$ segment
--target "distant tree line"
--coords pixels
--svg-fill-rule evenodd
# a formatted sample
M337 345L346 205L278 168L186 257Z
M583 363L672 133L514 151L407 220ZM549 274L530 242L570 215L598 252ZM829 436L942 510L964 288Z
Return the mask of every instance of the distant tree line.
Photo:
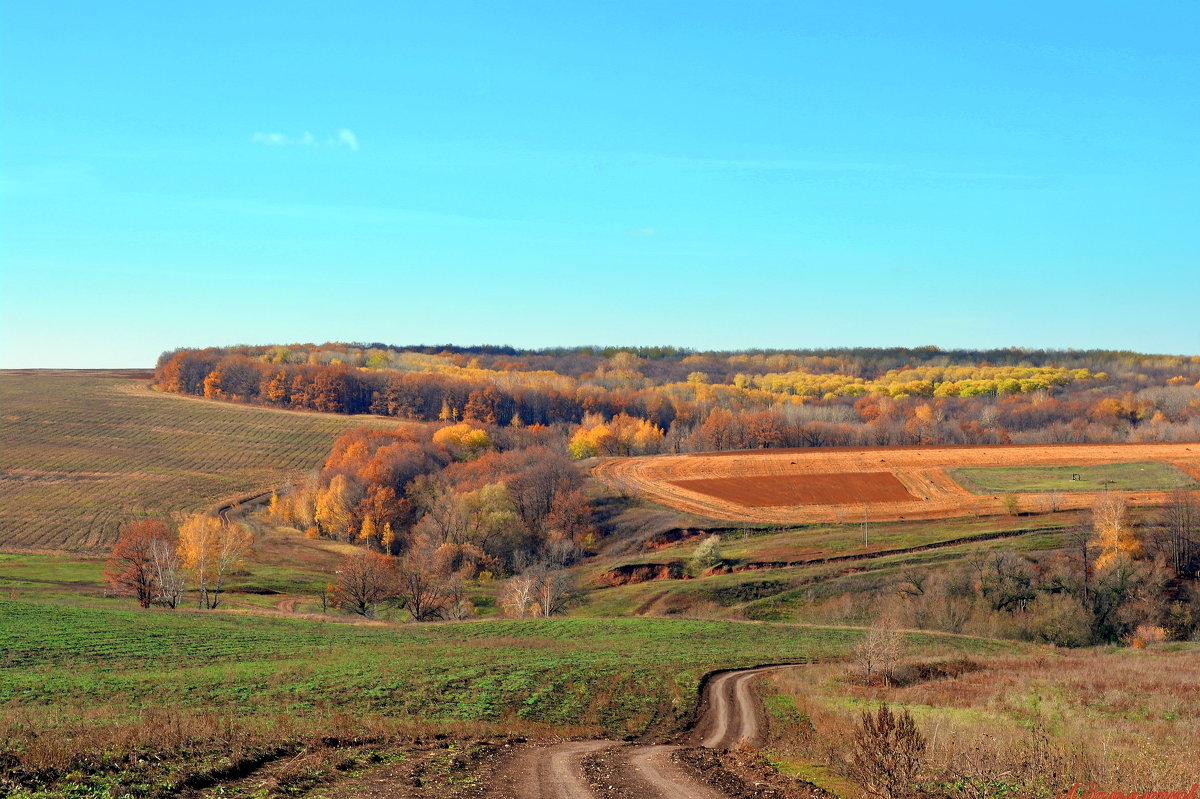
M949 353L934 349L846 350L699 354L667 349L605 351L585 349L530 352L504 348L402 349L372 344L188 349L163 354L154 381L162 390L218 399L338 413L368 413L420 421L463 422L500 427L567 425L575 436L571 452L577 456L810 446L988 443L1056 443L1200 439L1200 358L1112 352L1056 352L1012 350Z

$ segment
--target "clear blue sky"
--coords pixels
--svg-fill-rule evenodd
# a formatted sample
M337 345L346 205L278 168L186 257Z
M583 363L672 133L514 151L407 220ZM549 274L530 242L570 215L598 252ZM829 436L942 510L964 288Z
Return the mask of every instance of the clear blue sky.
M702 348L886 345L1099 347L1200 354L1200 3L760 2L264 3L4 2L0 19L3 318L0 366L139 366L174 346L333 340L513 345L670 344Z

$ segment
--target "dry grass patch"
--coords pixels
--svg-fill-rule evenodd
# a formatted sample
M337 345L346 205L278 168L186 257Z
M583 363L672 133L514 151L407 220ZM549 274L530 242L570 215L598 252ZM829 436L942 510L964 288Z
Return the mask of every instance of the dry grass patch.
M844 743L854 737L856 712L885 704L910 710L928 744L918 783L927 795L953 797L1056 796L1075 782L1094 782L1106 790L1185 790L1197 781L1196 763L1200 763L1200 738L1193 733L1200 724L1200 648L1190 646L1141 650L1089 649L1025 657L974 657L971 669L940 669L935 662L909 659L909 672L925 676L904 687L864 686L848 678L846 665L824 664L780 673L772 677L768 705L774 711L773 745L783 758L824 763L848 776L854 772Z

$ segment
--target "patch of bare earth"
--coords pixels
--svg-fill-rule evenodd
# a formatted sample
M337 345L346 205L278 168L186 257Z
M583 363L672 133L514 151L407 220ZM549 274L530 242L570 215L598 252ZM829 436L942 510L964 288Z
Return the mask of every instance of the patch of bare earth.
M671 485L748 507L767 507L809 505L829 505L911 501L916 499L891 472L847 472L831 474L772 475L753 477L707 478L669 481Z
M490 795L488 790L495 767L525 741L520 738L459 739L443 736L434 736L426 739L417 739L402 746L327 746L317 743L265 761L243 774L216 775L214 779L200 779L179 794L186 799L224 795L276 797L295 795L317 795L331 799L471 799Z

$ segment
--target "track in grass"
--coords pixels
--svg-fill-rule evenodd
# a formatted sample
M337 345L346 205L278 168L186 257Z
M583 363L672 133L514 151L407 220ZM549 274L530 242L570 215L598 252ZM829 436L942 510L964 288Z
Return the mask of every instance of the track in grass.
M155 392L133 371L0 371L0 549L15 551L97 551L109 547L121 522L137 517L201 510L225 500L279 485L321 465L338 433L362 425L396 426L396 420L286 411L215 402Z

